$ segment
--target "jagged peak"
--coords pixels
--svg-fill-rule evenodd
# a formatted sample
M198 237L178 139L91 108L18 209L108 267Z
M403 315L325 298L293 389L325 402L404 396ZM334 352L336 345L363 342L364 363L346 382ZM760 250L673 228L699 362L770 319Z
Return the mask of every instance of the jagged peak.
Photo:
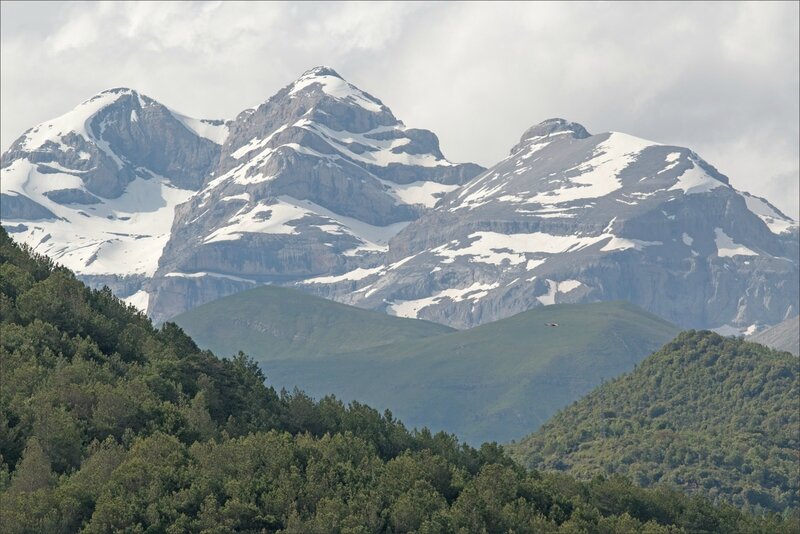
M338 78L343 79L333 68L327 66L321 65L323 66L317 66L306 71L300 76L299 80L312 77L317 77L330 76Z
M290 98L299 93L306 93L321 90L321 94L343 101L348 101L372 112L381 112L386 109L381 101L350 83L340 76L334 69L324 66L318 66L307 71L298 79L288 86L288 94Z
M138 94L138 91L134 89L126 87L114 87L116 88L111 88L103 90L98 94Z
M119 97L128 95L136 97L140 100L145 99L148 101L156 102L154 99L133 88L125 87L117 87L113 88L109 88L99 92L93 97L88 100L89 101L102 96L115 96Z

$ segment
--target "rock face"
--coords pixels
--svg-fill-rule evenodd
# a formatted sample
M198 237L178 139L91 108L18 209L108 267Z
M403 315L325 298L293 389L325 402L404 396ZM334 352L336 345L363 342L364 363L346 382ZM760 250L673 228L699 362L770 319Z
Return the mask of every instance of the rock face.
M142 283L154 273L171 226L175 206L184 201L201 186L205 177L219 159L221 142L227 129L220 121L200 121L177 114L154 100L129 89L111 89L94 96L63 116L30 129L18 139L2 157L0 175L2 179L2 223L12 232L15 239L29 244L37 252L46 254L75 271L89 283L110 285L123 298L133 296L142 290Z
M166 319L197 305L261 283L288 283L333 272L344 272L381 263L390 238L432 208L440 198L483 171L475 164L453 164L443 157L436 136L430 131L406 128L381 101L345 81L332 69L320 67L310 70L255 109L243 111L229 126L230 133L223 145L218 166L208 176L201 190L177 209L171 237L160 260L158 272L149 287L150 297L149 313L156 320Z
M800 317L795 316L761 332L752 335L747 338L748 340L765 345L776 350L786 351L792 353L796 356L800 356Z
M592 135L579 124L553 118L527 130L508 157L488 170L473 164L455 164L445 159L433 132L405 127L380 100L350 84L329 67L311 69L256 108L245 110L230 122L190 119L131 89L113 89L96 95L65 115L29 130L2 156L2 223L16 239L68 266L90 284L104 284L160 321L211 300L264 283L292 285L328 298L405 317L418 317L464 329L545 304L626 300L681 326L751 332L798 314L799 226L766 201L733 189L723 175L689 149L662 145L616 132Z
M446 197L435 209L411 224L391 240L384 264L371 269L303 281L301 285L318 294L363 307L384 310L398 316L422 318L462 328L493 321L539 305L625 299L683 327L710 328L724 326L737 328L776 323L798 312L798 225L764 200L733 189L726 178L691 150L654 143L616 132L591 135L581 125L554 118L529 129L505 159Z

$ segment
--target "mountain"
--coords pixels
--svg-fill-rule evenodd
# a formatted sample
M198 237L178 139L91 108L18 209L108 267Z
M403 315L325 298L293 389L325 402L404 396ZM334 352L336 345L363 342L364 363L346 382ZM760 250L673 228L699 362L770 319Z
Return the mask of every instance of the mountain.
M110 285L118 295L139 303L147 296L141 291L143 281L153 275L170 232L176 206L186 200L201 187L208 172L216 165L227 129L221 121L195 120L173 111L156 101L131 89L119 88L101 92L66 114L30 129L15 141L0 161L2 224L17 239L73 270L89 283Z
M313 68L257 108L245 110L230 122L189 118L132 89L110 89L90 98L65 115L27 130L2 157L2 225L19 240L65 264L93 286L106 285L160 321L199 304L264 282L283 282L335 271L347 271L379 262L389 238L451 191L484 169L474 164L454 164L445 159L433 132L405 127L381 101L345 81L330 67Z
M790 533L797 521L755 517L666 490L643 490L620 478L583 483L558 475L528 472L515 465L495 444L473 449L446 435L409 431L399 422L362 404L346 406L330 397L317 402L300 393L281 396L263 384L263 376L247 357L220 360L199 348L171 322L156 330L147 318L104 291L90 291L67 270L14 244L4 230L0 230L0 315L4 335L0 339L0 509L4 532L112 532L127 531L324 532L333 531L387 532L554 532L561 526L569 532L754 532Z
M795 316L761 332L749 336L747 340L767 346L773 349L790 352L796 356L800 356L800 317Z
M641 360L679 332L674 326L630 304L621 302L547 306L465 331L447 331L429 322L399 318L329 302L285 288L256 288L208 303L176 317L175 321L202 346L221 354L234 354L241 348L259 362L273 385L290 389L297 386L313 395L335 394L342 399L362 401L381 409L388 408L409 424L452 432L468 442L507 441L534 431L559 409L565 407L601 383L633 368Z
M219 354L235 354L239 349L252 356L257 356L259 361L306 358L323 358L370 349L397 342L420 339L451 332L451 328L427 321L399 318L338 303L292 289L275 286L260 286L202 305L177 316L172 320L177 324L201 346Z
M359 273L381 262L388 240L435 205L442 195L457 188L484 169L474 164L453 164L442 156L437 138L431 131L408 128L379 100L354 86L329 67L315 67L256 108L244 111L229 124L230 133L222 146L218 167L212 170L199 192L177 209L171 234L150 289L149 313L155 320L163 320L202 303L263 283L285 283L335 272Z
M299 285L325 297L403 317L414 317L462 328L493 321L540 305L625 299L683 327L745 327L776 323L797 314L800 296L798 225L766 201L731 188L727 178L689 149L662 145L617 132L590 135L582 125L554 118L529 129L505 159L444 198L434 209L410 224L391 240L382 266L303 281Z
M461 329L490 322L545 304L627 300L681 327L752 333L796 315L800 308L800 232L798 225L765 200L731 188L726 177L688 148L662 145L617 132L592 135L577 123L552 118L528 129L508 157L487 170L475 164L455 164L445 158L434 133L405 126L382 101L346 81L330 67L318 67L308 71L260 105L227 122L190 119L129 88L104 91L63 116L28 130L2 157L2 224L19 240L65 264L95 288L105 284L160 322L217 298L265 284L292 286L336 301L397 316L424 319Z
M710 332L686 332L641 363L632 373L607 383L557 415L537 432L510 447L513 456L530 467L563 470L581 478L617 473L629 476L640 485L665 484L755 510L781 511L800 507L800 484L798 472L798 450L800 446L800 390L798 386L800 361L794 356L739 339L722 337Z

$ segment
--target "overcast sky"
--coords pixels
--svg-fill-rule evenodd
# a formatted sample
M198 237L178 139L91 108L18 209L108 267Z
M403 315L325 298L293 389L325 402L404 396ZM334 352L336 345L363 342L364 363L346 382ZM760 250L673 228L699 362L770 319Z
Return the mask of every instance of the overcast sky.
M526 127L554 116L582 123L590 132L621 131L656 141L690 147L730 177L735 187L764 196L794 218L798 218L800 139L799 3L510 3L296 3L43 3L3 1L0 8L0 111L3 151L27 128L61 114L104 88L130 86L185 114L206 118L232 118L243 109L257 105L312 66L329 65L352 83L378 97L408 126L431 129L439 136L444 154L453 161L472 161L488 166L504 158Z

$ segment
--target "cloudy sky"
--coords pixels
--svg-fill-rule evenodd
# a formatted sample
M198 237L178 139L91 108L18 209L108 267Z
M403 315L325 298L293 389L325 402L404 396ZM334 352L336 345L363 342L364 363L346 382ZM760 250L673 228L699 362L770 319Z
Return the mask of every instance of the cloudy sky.
M503 158L528 126L554 116L582 123L590 132L621 131L656 141L690 147L729 176L736 187L764 196L794 218L798 218L800 139L799 3L509 3L300 3L296 4L211 2L199 3L17 3L2 1L0 17L0 110L3 151L28 127L61 114L103 88L130 86L190 116L230 119L245 108L257 105L312 66L329 65L354 84L381 99L406 125L431 129L439 136L444 154L453 161L474 161L487 166Z

